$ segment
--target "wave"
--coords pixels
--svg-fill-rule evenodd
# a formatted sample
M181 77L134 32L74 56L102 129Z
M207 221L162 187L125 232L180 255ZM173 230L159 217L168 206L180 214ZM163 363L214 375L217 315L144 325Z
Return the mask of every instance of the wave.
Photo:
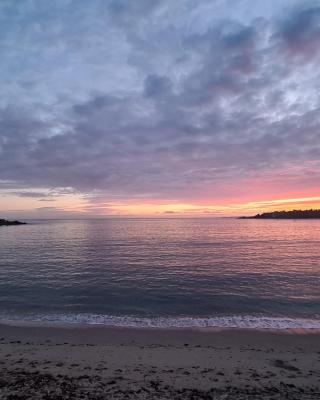
M258 329L272 329L276 330L291 329L320 329L320 319L313 319L278 317L252 316L248 315L238 316L219 316L202 318L192 317L153 317L147 318L143 317L125 316L100 315L94 314L59 314L41 315L37 314L35 315L20 316L4 315L0 316L0 320L14 323L19 321L25 323L43 323L51 325L57 324L96 325L111 327L150 328L223 328Z

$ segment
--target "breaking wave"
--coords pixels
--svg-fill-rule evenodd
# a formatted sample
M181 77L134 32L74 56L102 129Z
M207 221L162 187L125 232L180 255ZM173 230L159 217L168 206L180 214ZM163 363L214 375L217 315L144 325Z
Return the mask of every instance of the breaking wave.
M250 316L251 315L237 316L219 316L202 318L192 317L148 317L120 316L89 314L60 314L40 315L33 315L21 316L3 315L0 317L2 321L15 323L20 322L27 324L28 322L33 323L44 323L48 325L60 324L95 325L110 327L152 328L229 328L252 329L274 329L278 330L289 329L320 329L320 319L306 319L300 318L278 317Z

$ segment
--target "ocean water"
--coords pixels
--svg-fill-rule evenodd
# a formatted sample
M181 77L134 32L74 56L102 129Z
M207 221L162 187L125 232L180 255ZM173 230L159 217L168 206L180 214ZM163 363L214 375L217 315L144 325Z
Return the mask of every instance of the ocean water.
M195 219L113 219L65 221L32 221L26 226L0 227L0 319L128 326L177 327L205 326L222 327L283 328L320 328L320 220L243 220L228 218L201 218Z

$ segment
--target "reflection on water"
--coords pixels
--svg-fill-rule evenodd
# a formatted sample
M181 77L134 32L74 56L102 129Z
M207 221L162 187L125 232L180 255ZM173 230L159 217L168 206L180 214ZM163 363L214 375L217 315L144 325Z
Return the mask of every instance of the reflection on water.
M165 316L209 317L227 315L252 315L320 318L320 221L290 220L245 220L213 219L123 219L68 221L37 221L25 226L0 228L0 312L12 315L32 313L44 314L57 313L64 314L127 315L144 317Z

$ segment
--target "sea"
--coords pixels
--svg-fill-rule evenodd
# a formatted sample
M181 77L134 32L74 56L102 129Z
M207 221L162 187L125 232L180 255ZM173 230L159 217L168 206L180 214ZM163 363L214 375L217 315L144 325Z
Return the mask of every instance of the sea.
M278 329L299 328L320 329L320 220L264 220L225 218L112 218L89 220L30 220L27 225L0 227L0 321L15 321L90 325L95 324L109 326L167 328L203 328L207 327L228 328Z

